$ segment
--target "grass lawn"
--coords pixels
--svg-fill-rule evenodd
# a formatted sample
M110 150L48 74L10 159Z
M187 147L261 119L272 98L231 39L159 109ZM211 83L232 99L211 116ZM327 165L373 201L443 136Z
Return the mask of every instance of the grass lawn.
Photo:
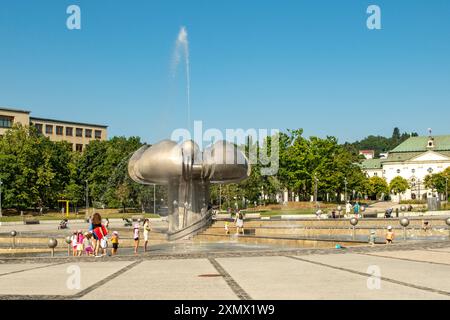
M59 213L48 213L41 216L33 216L40 220L55 220L59 221L64 218L70 220L80 219L84 219L84 214L80 214L76 215L70 213L68 217ZM107 213L103 214L99 212L102 216L102 218L116 219L129 218L133 216L142 215L146 218L159 218L159 215L151 214L145 213L147 214L133 213ZM12 216L4 216L0 218L0 222L13 222L22 221L24 218L19 215ZM32 217L29 215L24 215L24 217Z

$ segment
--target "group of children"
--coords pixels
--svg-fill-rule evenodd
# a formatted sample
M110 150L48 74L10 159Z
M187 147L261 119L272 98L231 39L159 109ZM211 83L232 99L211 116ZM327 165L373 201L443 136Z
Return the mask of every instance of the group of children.
M101 256L107 254L108 242L110 239L112 246L111 255L116 255L118 250L119 240L119 233L115 230L110 238L106 235L100 240L95 239L94 232L84 232L84 234L82 230L77 230L79 231L74 231L71 237L71 243L73 256L80 256L84 255L89 256ZM96 251L97 241L99 241L99 249L101 249L101 255Z

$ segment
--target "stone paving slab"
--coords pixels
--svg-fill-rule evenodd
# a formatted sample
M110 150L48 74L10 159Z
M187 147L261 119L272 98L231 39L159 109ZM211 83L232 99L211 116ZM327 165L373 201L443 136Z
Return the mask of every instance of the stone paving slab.
M23 272L0 276L0 295L73 295L93 285L99 281L130 264L132 262L126 261L115 261L113 262L83 263L83 262L76 263L62 264L50 266L44 268L25 271ZM81 273L81 285L79 289L72 289L68 288L67 283L68 279L74 273L68 273L68 267L73 265L79 266Z
M22 264L24 263L20 263L18 264L0 264L0 277L13 272L15 273L31 269L41 268L47 266L52 265L50 264L32 263Z
M164 299L187 300L191 299L206 300L216 300L237 299L237 297L227 284L223 278L207 259L187 259L183 260L166 260L144 261L132 269L124 273L81 298L84 299L144 299L157 300Z
M325 264L340 268L346 268L358 272L367 273L369 267L378 267L382 275L380 276L410 284L414 286L422 286L436 290L440 290L448 292L448 297L450 300L450 265L435 264L431 266L429 263L408 261L383 257L371 256L363 254L353 254L352 253L339 255L310 255L301 259ZM335 272L328 268L327 272Z
M450 247L446 247L448 248L433 248L432 251L439 251L446 252L450 252Z
M379 256L389 257L399 259L412 260L425 262L436 263L448 264L450 267L450 251L444 251L438 252L440 251L418 250L413 250L411 251L398 251L380 252L376 252L370 253L370 255Z
M334 270L324 267L284 257L254 257L252 258L218 258L217 260L238 284L254 299L273 299L277 300L302 299L330 299L349 300L372 299L446 299L447 297L431 292L424 291L384 281L381 281L381 290L370 290L367 286L367 277L349 272L338 270ZM324 260L333 259L336 255L326 255Z

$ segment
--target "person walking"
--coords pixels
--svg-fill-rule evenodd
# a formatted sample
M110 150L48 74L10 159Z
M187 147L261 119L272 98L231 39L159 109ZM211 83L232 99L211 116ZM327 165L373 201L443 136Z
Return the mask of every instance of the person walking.
M134 249L134 253L137 254L139 245L139 224L135 224L134 227L133 231Z
M355 217L356 218L358 219L359 218L359 214L360 208L359 202L356 202L356 203L353 208Z
M146 218L143 223L143 227L144 229L143 233L144 237L144 252L148 251L147 250L147 247L149 239L149 234L151 230L150 223L148 218Z

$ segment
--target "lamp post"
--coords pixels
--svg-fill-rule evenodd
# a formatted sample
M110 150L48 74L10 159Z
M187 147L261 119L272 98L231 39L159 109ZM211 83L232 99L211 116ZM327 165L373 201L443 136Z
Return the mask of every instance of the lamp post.
M219 184L219 214L221 211L221 191L222 193L221 188L221 184Z
M154 214L156 214L156 184L153 184L154 197L153 197L154 199L153 200Z
M345 176L344 181L345 186L344 199L345 197L344 202L348 201L347 200L347 187L348 181L347 183L347 179Z
M3 183L1 179L0 180L0 217L2 217L2 201L1 203L2 199L2 185Z
M85 180L86 185L85 190L85 203L86 209L85 218L88 219L89 217L88 209L89 207L88 189L88 180Z

